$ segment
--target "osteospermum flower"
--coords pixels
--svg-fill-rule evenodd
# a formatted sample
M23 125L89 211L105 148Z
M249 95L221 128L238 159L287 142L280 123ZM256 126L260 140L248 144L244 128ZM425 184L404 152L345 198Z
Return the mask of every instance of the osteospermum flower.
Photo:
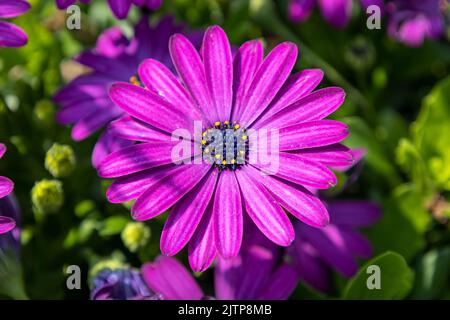
M55 95L54 101L62 106L57 115L58 122L62 124L74 124L72 131L72 138L77 141L83 140L102 128L111 121L121 117L125 112L116 106L108 97L108 90L112 83L119 81L128 81L135 76L138 65L144 58L151 57L158 60L172 68L168 48L169 37L174 33L183 31L183 26L175 24L171 17L163 18L155 27L151 27L145 16L135 28L135 36L131 41L126 38L120 28L116 27L107 30L98 38L96 47L80 54L75 60L81 64L92 69L91 73L80 76L66 86ZM111 151L119 149L130 144L126 141L111 137L106 131L100 138L95 147L92 157L93 164L96 168L102 158ZM197 33L190 33L189 36L195 41Z
M391 1L386 1L386 12L388 20L388 32L390 36L407 45L417 47L421 45L426 38L433 39L437 39L443 35L445 28L444 12L448 6L448 1L434 0L395 0Z
M337 143L348 135L347 127L340 122L323 119L343 103L345 94L341 88L327 88L312 92L322 79L323 73L319 70L305 70L290 76L297 57L297 46L288 42L280 44L263 59L263 44L257 40L243 44L233 58L226 34L219 26L213 26L205 33L201 53L181 34L174 35L170 42L170 53L179 78L160 62L152 59L145 60L139 67L139 77L145 87L127 83L115 83L110 90L111 99L131 116L112 123L111 130L120 138L142 142L115 152L105 158L99 167L99 174L106 178L119 178L109 187L107 195L110 202L119 203L137 199L132 208L132 217L137 220L152 219L173 206L161 236L161 250L164 255L175 255L189 242L189 259L194 270L203 270L209 266L217 252L224 258L231 258L238 254L242 239L244 214L249 216L265 236L280 246L287 246L294 240L294 228L283 208L299 219L315 227L325 226L328 222L328 211L318 198L306 190L304 186L325 189L336 184L336 177L326 166L352 163L352 157L348 150ZM253 163L248 159L256 154L258 159L264 148L254 147L258 131L279 131L279 146L274 163L279 165L274 175L261 174L270 171L260 160ZM194 149L194 157L189 151L180 155L193 162L177 164L173 157L179 144L178 134L194 132L194 128L200 133L183 142ZM228 144L216 145L223 136Z
M9 195L12 191L14 186L12 181L6 177L0 176L0 199L1 199ZM15 226L15 220L10 216L8 216L0 215L0 234L2 234L12 230ZM6 151L6 149L5 145L0 143L0 157L1 159Z
M26 33L22 29L11 23L0 20L0 47L20 47L26 44L28 40ZM30 9L30 5L27 1L21 0L0 0L0 19L7 18L13 18L21 15Z
M295 22L302 22L308 19L316 5L318 4L322 14L326 21L336 28L342 28L346 26L350 19L352 10L353 2L352 0L289 0L288 7L288 14L290 19ZM374 4L381 5L383 0L361 0L361 4L365 10L369 5Z
M114 15L119 19L123 19L127 17L130 9L133 4L140 7L146 8L150 10L156 10L161 6L162 0L108 0L108 3ZM56 0L56 3L59 9L65 9L70 6L77 2L77 0ZM80 0L80 2L85 3L90 3L92 0Z
M335 200L326 202L331 220L329 225L323 228L312 228L302 223L296 223L296 233L297 237L294 243L289 249L290 255L295 262L296 270L300 278L315 289L325 292L329 290L331 279L330 270L334 270L346 278L351 278L358 270L357 257L370 258L372 254L372 248L370 242L360 233L359 229L373 225L381 217L381 212L378 206L370 201L358 200Z

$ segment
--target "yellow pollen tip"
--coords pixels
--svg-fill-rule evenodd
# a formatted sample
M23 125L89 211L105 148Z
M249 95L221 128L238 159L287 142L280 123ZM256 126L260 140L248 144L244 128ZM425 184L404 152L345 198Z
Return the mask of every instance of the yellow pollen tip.
M221 123L219 122L215 122L215 126L220 126Z
M239 124L236 124L234 127L236 130L240 128Z
M227 125L229 124L229 121L225 121L224 124Z
M232 159L231 162L231 164L235 164L236 160L234 159Z
M205 140L201 140L201 143L204 145L206 145L207 141Z
M242 140L245 140L243 141L247 140L248 137L245 135L243 137L242 135Z
M222 162L223 165L226 165L227 163L226 159L225 161L224 159Z
M140 83L136 76L134 76L130 77L130 81L129 79L130 83L131 83L135 85L140 86Z
M245 153L246 152L242 150L238 152L241 154L239 155L244 155Z
M216 154L215 157L216 159L220 159L221 157L221 155L220 154Z
M207 147L204 151L204 153L208 154L209 153L209 149Z

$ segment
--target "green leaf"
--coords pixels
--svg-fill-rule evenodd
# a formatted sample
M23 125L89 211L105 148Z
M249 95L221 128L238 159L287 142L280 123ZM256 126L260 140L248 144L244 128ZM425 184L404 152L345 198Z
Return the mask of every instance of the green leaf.
M446 288L450 277L450 247L445 247L447 248L433 250L427 253L420 258L417 264L416 279L414 289L412 294L412 298L419 299L435 299L439 298Z
M408 261L414 257L424 248L425 244L424 235L431 221L431 216L424 207L427 197L413 185L403 185L394 190L393 195L383 203L383 217L379 222L367 231L367 233L377 253L389 250L395 251L403 255Z
M104 220L103 224L100 229L99 232L100 235L105 237L115 235L120 233L124 228L126 224L130 221L127 217L121 215L117 215L108 218Z
M404 258L397 253L388 251L374 258L365 264L359 271L356 276L350 280L344 292L343 299L358 299L371 300L378 299L382 300L401 299L406 298L412 287L414 278L414 274L407 264ZM367 268L372 265L380 267L380 289L368 289L368 280L374 273L368 272Z

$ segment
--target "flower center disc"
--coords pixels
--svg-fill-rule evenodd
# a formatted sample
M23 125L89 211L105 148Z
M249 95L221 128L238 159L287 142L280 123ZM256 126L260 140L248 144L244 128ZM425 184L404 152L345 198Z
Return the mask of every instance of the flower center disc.
M203 158L206 162L216 166L221 170L229 169L234 170L245 164L248 153L248 137L246 129L240 127L240 125L235 122L224 121L226 122L216 122L214 128L210 128L203 132L202 137L202 150Z

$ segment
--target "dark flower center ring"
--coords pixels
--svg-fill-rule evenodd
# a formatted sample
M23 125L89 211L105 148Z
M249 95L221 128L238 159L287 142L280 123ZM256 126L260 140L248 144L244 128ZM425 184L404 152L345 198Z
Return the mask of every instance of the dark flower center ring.
M240 127L239 123L228 121L223 122L216 122L214 128L209 128L203 132L201 141L203 158L207 163L214 165L221 170L227 170L225 169L235 170L246 163L249 147L247 131L246 129Z

